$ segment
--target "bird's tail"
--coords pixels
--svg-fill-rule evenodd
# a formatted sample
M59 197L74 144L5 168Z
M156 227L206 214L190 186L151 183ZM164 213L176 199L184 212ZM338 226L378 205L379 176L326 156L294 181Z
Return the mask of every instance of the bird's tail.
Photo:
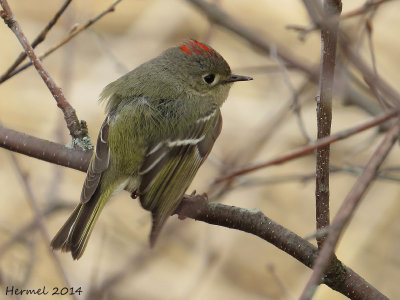
M82 202L78 204L71 215L52 240L51 245L52 249L59 249L64 252L71 252L73 258L78 259L81 257L85 249L91 233L98 217L105 204L110 196L109 193L101 193L97 190L89 201L85 203Z
M152 248L154 247L161 230L163 227L169 215L164 215L153 212L152 215L152 226L149 238L150 246Z

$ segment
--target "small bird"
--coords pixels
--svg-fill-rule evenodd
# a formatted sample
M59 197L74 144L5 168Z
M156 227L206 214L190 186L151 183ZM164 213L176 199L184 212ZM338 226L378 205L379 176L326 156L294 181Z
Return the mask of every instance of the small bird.
M143 208L152 212L152 226L149 245L153 246L162 227L168 218L176 209L199 168L207 157L221 131L222 121L220 107L226 99L233 82L253 80L249 77L232 74L229 66L222 56L209 46L194 40L188 40L182 44L166 50L159 56L143 64L106 86L100 97L100 101L107 101L106 110L107 116L100 129L95 150L91 160L81 194L80 201L66 222L52 240L51 248L71 252L73 259L79 259L83 254L96 221L106 202L117 192L124 189L130 192L133 198L138 197Z

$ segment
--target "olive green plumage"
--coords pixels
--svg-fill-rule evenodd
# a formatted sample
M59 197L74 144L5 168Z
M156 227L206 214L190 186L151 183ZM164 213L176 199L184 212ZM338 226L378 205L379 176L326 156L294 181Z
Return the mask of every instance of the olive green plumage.
M210 47L194 40L190 40L179 46L168 49L159 56L145 63L108 85L101 94L100 101L107 101L107 116L100 130L95 151L89 167L81 195L81 200L70 217L54 238L51 244L53 248L71 252L74 259L81 258L95 223L104 205L115 192L126 188L134 197L138 196L143 207L152 212L153 224L149 240L153 246L166 219L172 214L179 204L183 195L193 179L200 165L204 162L221 130L222 120L219 108L227 97L232 82L252 79L248 77L232 75L228 64L217 52Z

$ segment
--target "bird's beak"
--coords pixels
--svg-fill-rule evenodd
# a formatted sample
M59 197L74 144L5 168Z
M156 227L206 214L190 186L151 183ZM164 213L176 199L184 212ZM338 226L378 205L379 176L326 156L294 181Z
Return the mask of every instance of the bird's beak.
M230 83L238 81L249 81L254 79L251 77L239 75L236 75L232 74L228 79L224 80L224 83Z

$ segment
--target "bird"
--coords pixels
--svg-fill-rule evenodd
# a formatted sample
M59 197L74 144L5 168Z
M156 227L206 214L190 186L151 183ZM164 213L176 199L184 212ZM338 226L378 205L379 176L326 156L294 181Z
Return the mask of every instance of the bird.
M162 227L170 215L176 210L199 168L207 158L222 128L222 118L220 108L228 96L229 90L234 82L252 80L251 77L232 74L230 67L224 58L209 45L191 39L166 50L158 56L142 64L105 87L100 96L100 102L106 102L106 117L100 129L95 149L87 171L79 202L68 219L51 241L51 247L55 250L59 249L64 252L70 252L74 260L78 259L82 256L99 215L108 200L115 194L124 189L131 193L132 198L139 198L142 207L151 212L152 226L149 240L153 248Z

